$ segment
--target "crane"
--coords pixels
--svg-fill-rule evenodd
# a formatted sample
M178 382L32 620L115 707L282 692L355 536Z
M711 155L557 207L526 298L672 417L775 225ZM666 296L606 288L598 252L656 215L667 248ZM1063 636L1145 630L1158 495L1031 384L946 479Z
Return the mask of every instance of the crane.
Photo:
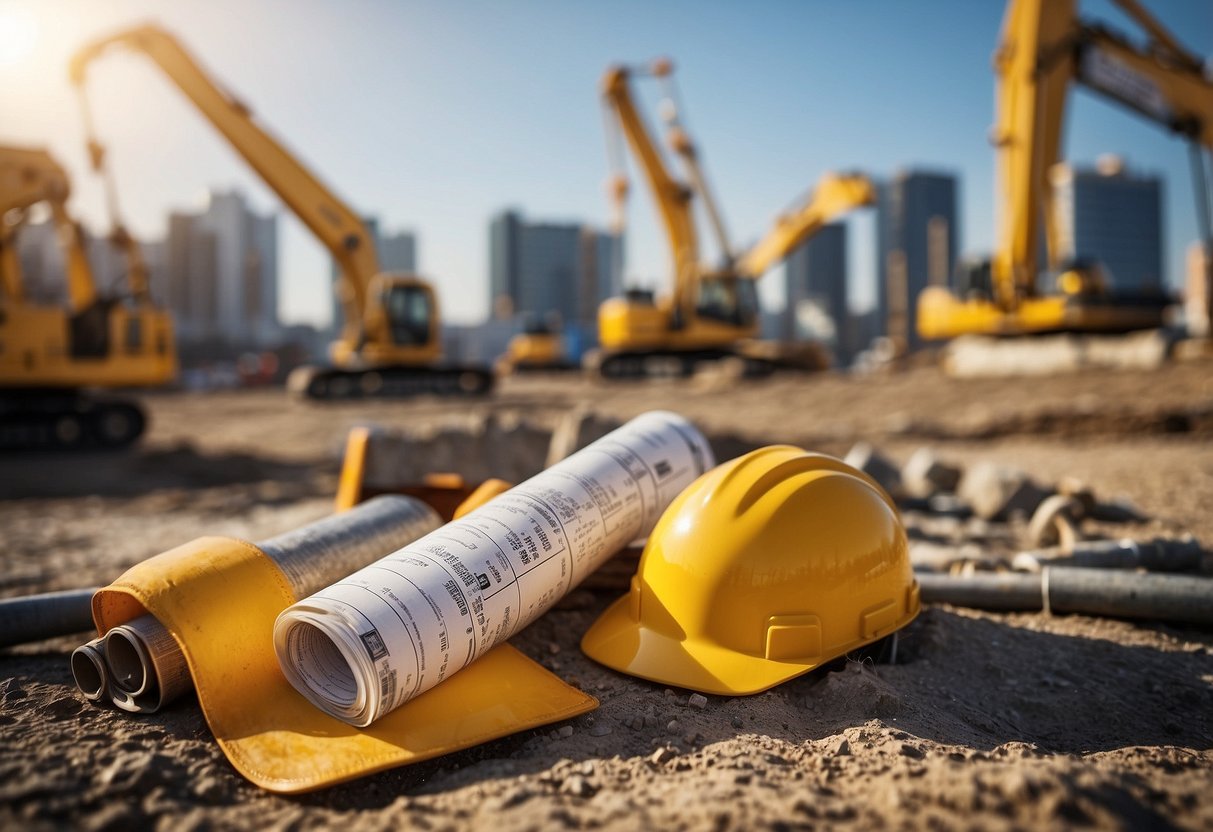
M918 298L918 329L924 339L945 339L967 334L1014 335L1054 332L1124 332L1161 326L1169 299L1161 291L1117 293L1107 286L1099 269L1080 263L1064 266L1057 257L1061 230L1051 206L1050 171L1059 159L1067 92L1075 83L1156 122L1189 142L1202 235L1207 247L1212 239L1206 151L1213 146L1213 85L1199 57L1190 53L1135 0L1113 0L1141 28L1149 42L1143 50L1103 25L1078 18L1075 0L1009 0L994 61L998 114L993 136L997 157L996 173L1001 210L995 251L991 260L977 263L962 279L970 295L961 299L943 287L927 287ZM1060 272L1053 287L1043 285L1037 273L1041 226L1045 229L1050 265Z
M124 48L145 55L170 79L328 251L340 269L339 292L345 325L330 349L331 366L299 368L287 383L292 390L315 399L424 394L459 395L488 393L494 377L486 367L456 365L442 362L440 313L437 296L430 284L416 275L381 272L374 242L362 219L260 124L248 106L218 85L175 37L154 25L144 25L92 42L76 52L70 63L70 77L81 93L86 115L88 110L84 89L89 66L112 48ZM93 159L104 160L104 150L91 134L91 120L86 116Z
M606 300L599 309L599 337L602 349L593 361L601 375L608 378L630 378L662 373L691 374L699 364L734 357L744 360L748 372L758 375L793 363L792 358L755 339L760 329L756 282L772 266L829 221L855 208L874 203L876 193L868 178L860 174L827 174L804 202L779 218L767 235L748 251L737 256L728 240L723 217L710 190L696 150L680 120L672 93L665 106L671 149L684 161L690 186L672 175L640 112L632 90L631 78L646 76L669 82L674 65L664 58L644 67L612 66L602 80L603 101L645 176L669 245L673 283L671 295L658 299L642 291ZM710 268L701 261L693 207L697 196L705 207L724 262L719 268ZM620 150L614 152L616 173L608 185L617 216L627 191ZM819 357L807 363L821 367Z
M97 395L95 388L155 387L171 380L177 371L170 315L152 303L145 283L124 293L99 290L87 258L82 231L67 210L71 184L61 165L43 149L0 146L0 450L31 450L123 447L135 441L145 429L146 417L141 407L133 401ZM16 246L29 210L40 203L48 206L64 256L67 303L51 305L28 298Z

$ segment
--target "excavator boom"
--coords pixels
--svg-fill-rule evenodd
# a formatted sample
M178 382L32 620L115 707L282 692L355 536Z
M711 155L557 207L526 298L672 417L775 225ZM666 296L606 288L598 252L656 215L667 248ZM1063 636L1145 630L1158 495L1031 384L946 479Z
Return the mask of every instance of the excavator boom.
M765 236L740 258L737 265L741 273L758 279L800 244L815 234L825 225L856 208L873 205L876 200L875 188L867 176L860 174L840 174L826 173L809 196L797 209L780 215L772 228Z
M441 365L441 330L438 303L433 288L416 276L381 273L373 240L361 217L338 197L259 123L246 105L216 84L173 35L149 24L90 43L75 54L69 67L72 80L82 90L90 64L112 48L123 47L146 55L172 81L325 247L341 271L339 291L346 323L340 339L331 347L336 368L305 368L288 383L292 389L314 398L361 396L404 396L422 393L452 394L487 393L493 379L487 368ZM94 140L89 144L96 157L102 152Z
M12 214L22 215L27 208L39 203L47 204L64 247L67 293L71 308L78 312L95 304L98 293L92 272L89 266L80 229L67 213L66 204L71 192L68 176L62 168L45 150L2 146L0 150L0 287L9 300L21 300L25 295L15 248L16 229L3 225L3 218Z
M345 275L343 299L347 326L359 327L366 307L368 285L379 269L373 242L360 218L277 140L261 127L248 106L216 84L174 36L150 24L92 42L74 53L68 70L73 83L82 90L91 64L110 50L123 48L141 53L153 61L226 139L332 255Z
M1119 0L1158 45L1146 53L1101 26L1086 23L1077 17L1075 0L1013 0L1008 6L1001 42L995 57L999 118L995 133L1003 211L999 223L999 247L992 263L995 298L1004 309L1013 309L1023 299L1036 295L1038 232L1044 219L1051 258L1056 259L1060 236L1055 217L1044 209L1049 201L1048 171L1060 158L1060 140L1069 86L1078 83L1205 147L1213 147L1213 82L1204 76L1197 63L1145 10L1131 0Z
M686 185L676 180L667 167L661 153L637 107L629 79L638 72L622 65L608 69L602 81L602 90L605 103L613 113L645 176L662 220L670 247L674 279L673 297L675 308L684 309L693 303L695 279L700 267L697 235L691 206L692 192ZM658 62L652 74L669 72L668 63Z
M1046 209L1053 203L1048 174L1059 158L1068 89L1076 84L1128 108L1188 140L1192 146L1200 205L1209 204L1203 181L1205 164L1198 148L1213 149L1213 81L1206 76L1201 62L1135 0L1114 0L1143 29L1149 44L1143 49L1100 25L1079 18L1076 0L1009 0L994 61L998 118L992 135L997 154L998 206L997 247L990 262L990 299L960 300L934 286L919 296L919 331L924 338L948 338L966 334L1014 334L1063 331L1112 332L1161 326L1166 298L1114 297L1096 276L1073 270L1057 281L1061 291L1047 295L1038 284L1039 232L1045 230L1051 267L1058 266L1061 236L1057 213Z

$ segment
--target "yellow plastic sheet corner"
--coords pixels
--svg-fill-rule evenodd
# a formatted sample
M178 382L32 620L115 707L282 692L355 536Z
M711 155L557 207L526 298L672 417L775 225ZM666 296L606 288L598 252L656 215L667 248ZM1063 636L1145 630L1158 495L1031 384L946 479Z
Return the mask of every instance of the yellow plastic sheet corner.
M510 646L501 645L439 685L362 730L324 714L295 691L282 675L272 646L272 628L277 615L295 600L279 568L254 545L230 538L204 537L140 563L93 597L93 614L100 634L145 612L154 615L176 638L185 654L205 717L222 750L239 773L266 790L299 794L398 766L415 763L533 727L575 716L598 707L598 700L570 686Z

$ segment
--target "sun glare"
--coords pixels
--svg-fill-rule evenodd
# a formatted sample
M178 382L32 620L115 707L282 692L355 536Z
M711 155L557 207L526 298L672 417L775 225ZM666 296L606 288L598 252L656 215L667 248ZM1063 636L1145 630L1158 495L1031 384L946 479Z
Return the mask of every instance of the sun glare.
M32 14L25 9L13 8L5 9L0 7L0 67L14 66L22 62L32 54L38 38L38 23Z

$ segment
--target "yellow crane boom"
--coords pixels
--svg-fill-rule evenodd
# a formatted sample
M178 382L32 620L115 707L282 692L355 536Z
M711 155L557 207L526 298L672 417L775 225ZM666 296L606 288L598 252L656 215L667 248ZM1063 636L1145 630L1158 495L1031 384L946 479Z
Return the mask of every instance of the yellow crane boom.
M54 224L62 242L66 266L66 286L71 309L79 312L95 304L98 293L92 272L88 262L80 229L67 212L66 204L71 192L70 183L65 170L43 149L0 146L0 285L7 300L22 301L25 293L15 247L18 224L7 223L4 218L17 217L23 222L25 209L42 202L49 206Z
M625 139L635 155L648 184L663 224L669 244L674 278L673 297L675 308L684 309L693 303L695 280L700 267L698 241L692 209L692 190L671 174L637 107L630 83L631 78L638 75L664 76L671 72L668 61L657 60L650 67L638 68L615 66L607 70L602 82L602 91L605 103L614 114Z
M361 218L327 188L291 153L261 126L248 106L215 83L175 37L154 25L145 25L92 42L73 54L69 68L70 81L83 90L89 67L106 52L120 47L145 55L160 68L327 249L346 276L343 302L353 307L346 315L347 324L361 326L368 283L380 271L373 242ZM89 141L95 156L103 155L96 140Z
M758 278L831 221L857 208L875 204L876 192L871 180L863 174L840 174L828 173L823 175L807 199L795 209L780 215L769 232L738 260L737 267L741 273Z

